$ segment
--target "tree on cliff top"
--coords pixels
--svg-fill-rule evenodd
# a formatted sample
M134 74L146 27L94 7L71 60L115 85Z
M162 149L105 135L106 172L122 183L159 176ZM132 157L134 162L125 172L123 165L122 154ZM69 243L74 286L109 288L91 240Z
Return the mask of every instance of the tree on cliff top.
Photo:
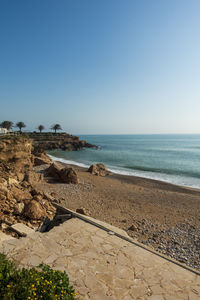
M10 130L12 128L13 124L13 122L9 121L2 121L4 122L0 123L0 127L5 128L8 130Z
M61 125L59 124L55 124L51 126L51 129L55 131L55 134L57 130L62 130Z
M21 129L26 127L27 126L23 123L25 122L20 122L22 121L16 123L16 127L18 127L20 131L21 134L22 130Z
M37 129L40 131L41 134L42 130L44 130L45 128L43 125L39 125Z

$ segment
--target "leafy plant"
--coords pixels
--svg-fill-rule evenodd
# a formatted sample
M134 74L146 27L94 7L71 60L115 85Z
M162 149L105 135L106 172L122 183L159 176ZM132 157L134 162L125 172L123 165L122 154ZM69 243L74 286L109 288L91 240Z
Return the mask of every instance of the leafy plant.
M0 123L0 127L5 128L8 130L10 130L13 126L13 122L9 121L4 121Z
M45 128L43 125L39 125L37 129L40 131L41 134L42 130L44 130Z
M20 131L20 134L22 132L22 128L25 128L27 126L23 123L25 122L20 122L22 121L16 123L16 127L18 127Z
M55 124L51 126L51 129L55 131L55 134L57 130L62 130L61 125L59 124Z
M25 269L26 268L18 269L13 262L7 259L5 255L0 254L0 294L2 300L8 300L34 299L55 300L53 299L64 300L74 300L76 295L72 286L69 285L69 280L68 276L64 270L64 272L53 270L49 266L41 265L37 268Z

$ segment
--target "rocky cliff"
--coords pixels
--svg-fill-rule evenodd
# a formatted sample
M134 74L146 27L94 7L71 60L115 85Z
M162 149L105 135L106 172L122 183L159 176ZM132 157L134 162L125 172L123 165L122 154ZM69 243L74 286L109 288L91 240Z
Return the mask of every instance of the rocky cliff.
M22 181L24 178L24 176L27 171L32 169L33 163L33 158L32 153L33 149L31 140L23 137L3 138L1 136L0 143L0 160L2 164L3 162L5 167L6 165L16 178L18 180Z
M50 160L43 152L39 157L33 155L34 148L32 145L32 140L20 136L18 137L1 137L0 140L0 226L1 230L6 231L7 225L18 223L24 223L31 227L37 226L43 222L45 217L52 218L55 213L55 207L50 203L53 199L51 195L42 193L36 190L34 186L36 182L44 180L43 174L34 172L33 167L37 159L41 160L45 163L45 159Z
M0 229L7 233L8 228L11 228L13 224L19 223L23 223L33 228L41 225L46 219L51 220L55 217L56 211L52 201L59 202L60 200L55 193L51 194L41 192L37 188L37 184L48 179L50 177L56 181L77 184L78 182L78 177L74 169L66 167L62 168L57 167L46 154L44 149L67 148L71 150L78 149L87 145L92 146L83 141L80 141L79 138L67 135L56 135L51 136L43 134L44 136L38 135L37 138L33 134L31 139L24 135L14 136L0 137ZM44 172L36 171L34 167L46 164L46 168L49 172Z
M33 145L36 150L38 149L43 150L50 150L59 149L72 151L76 150L80 150L83 148L92 148L97 149L98 147L94 145L90 144L83 140L79 140L81 139L77 136L75 136L65 133L30 133L26 135L33 140Z

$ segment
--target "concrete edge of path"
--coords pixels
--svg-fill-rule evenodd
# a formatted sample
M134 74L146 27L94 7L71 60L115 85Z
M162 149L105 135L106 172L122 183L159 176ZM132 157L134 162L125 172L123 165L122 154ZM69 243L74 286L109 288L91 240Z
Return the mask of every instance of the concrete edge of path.
M128 234L123 230L104 222L85 215L80 214L74 211L61 206L54 202L51 203L57 208L64 213L70 213L72 216L82 220L103 230L118 237L139 247L160 257L177 265L199 276L200 276L200 272L197 270L177 261L176 260L158 252L147 246L135 240L128 236Z

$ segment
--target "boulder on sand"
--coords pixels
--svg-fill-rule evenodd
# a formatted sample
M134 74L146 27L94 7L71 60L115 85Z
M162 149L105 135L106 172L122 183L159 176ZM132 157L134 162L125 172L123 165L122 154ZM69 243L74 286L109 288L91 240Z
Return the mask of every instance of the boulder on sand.
M104 164L98 163L99 164L94 164L89 167L88 172L89 172L94 175L99 176L106 176L111 174L111 172L109 172L107 168Z
M71 167L69 168L65 168L61 169L60 173L60 177L62 182L67 183L78 184L79 182L79 181L76 171Z
M59 181L60 179L60 173L61 169L56 163L52 163L54 164L51 164L49 168L47 170L47 174L49 177L53 177L54 179Z
M54 162L47 170L47 172L48 176L52 177L56 180L63 183L67 183L78 184L79 182L78 176L76 172L72 167L68 168L67 167L61 168L57 165Z

